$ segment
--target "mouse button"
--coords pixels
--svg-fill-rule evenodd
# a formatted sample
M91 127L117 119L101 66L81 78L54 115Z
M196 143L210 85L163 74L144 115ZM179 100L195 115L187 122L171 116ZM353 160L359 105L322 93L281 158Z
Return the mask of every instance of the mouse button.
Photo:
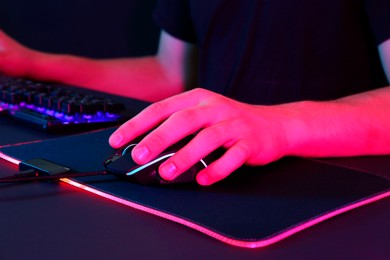
M113 173L120 174L126 174L130 171L131 171L139 165L132 160L131 156L127 155L129 156L121 156L117 158L115 159L117 160L111 160L111 163L106 164L105 166L108 171Z
M157 169L154 165L144 168L140 169L142 170L137 171L130 175L126 175L127 180L135 183L148 185L151 184L160 184L162 180L162 179L159 175Z
M185 183L196 182L196 177L199 172L204 169L208 167L209 163L210 164L219 158L223 155L225 151L223 148L219 148L208 155L199 161L194 165L191 167L186 171L180 175L175 179L169 182L174 183Z
M156 158L148 163L144 164L145 165L140 165L127 173L128 176L133 175L139 173L144 173L148 174L149 172L157 170L161 164L174 154L175 153L165 153L161 154Z
M162 184L176 184L195 183L196 181L196 177L198 173L202 170L208 166L203 162L200 161L198 162L187 170L178 176L173 180L169 181L166 181Z

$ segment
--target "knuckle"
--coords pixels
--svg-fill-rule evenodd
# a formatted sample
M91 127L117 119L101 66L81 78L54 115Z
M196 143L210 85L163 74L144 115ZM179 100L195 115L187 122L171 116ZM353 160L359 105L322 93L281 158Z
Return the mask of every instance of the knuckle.
M196 88L195 88L192 90L190 92L198 94L203 94L207 92L208 91L202 88L198 87Z
M166 145L167 137L160 133L152 133L145 137L145 139L141 142L147 142L147 146L154 151L159 151L164 149Z
M191 154L185 151L180 151L180 153L176 153L171 159L172 161L177 167L178 172L182 173L183 172L187 170L197 162L198 161L193 162L194 158Z
M165 101L158 101L160 102L156 102L148 106L144 111L149 112L152 114L160 115L165 113L166 110L167 112L168 106Z
M234 147L234 155L237 159L238 162L239 160L241 164L245 163L250 157L250 150L248 146L244 144L240 143L237 143Z
M240 157L245 159L249 158L250 154L250 153L249 149L245 146L246 147L242 146L238 146L238 152L240 156Z
M198 88L200 87L196 88L195 88L187 92L188 94L188 95L200 98L200 99L204 99L210 96L212 92L203 88Z
M205 139L209 143L217 144L220 145L221 143L222 138L225 136L226 132L223 128L219 127L209 127L199 133L199 135Z
M130 130L135 128L136 126L136 124L131 120L129 120L127 121L120 126L117 131L119 131L123 133L125 133Z
M190 109L186 109L188 110L182 110L175 113L170 116L170 119L174 121L176 124L186 126L184 125L189 125L193 123L193 122L197 120L197 114L194 110Z

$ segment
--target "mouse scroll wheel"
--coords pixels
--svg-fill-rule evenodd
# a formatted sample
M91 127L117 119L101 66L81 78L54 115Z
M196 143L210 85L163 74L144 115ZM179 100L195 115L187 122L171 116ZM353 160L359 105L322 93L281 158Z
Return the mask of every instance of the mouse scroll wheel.
M121 154L124 155L130 152L131 152L131 150L138 144L131 144L129 145L123 150Z

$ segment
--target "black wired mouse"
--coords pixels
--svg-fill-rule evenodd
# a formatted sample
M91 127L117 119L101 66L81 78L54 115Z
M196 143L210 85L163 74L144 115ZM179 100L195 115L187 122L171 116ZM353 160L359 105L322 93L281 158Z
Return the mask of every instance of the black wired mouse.
M222 154L222 150L219 149L209 155L198 162L189 169L180 175L175 180L168 181L160 177L158 170L159 166L189 142L194 136L189 136L166 149L156 158L150 162L144 165L139 165L134 162L131 156L131 150L138 144L135 142L124 146L115 151L104 163L106 171L126 180L141 184L174 184L195 183L197 173L208 166L208 165Z

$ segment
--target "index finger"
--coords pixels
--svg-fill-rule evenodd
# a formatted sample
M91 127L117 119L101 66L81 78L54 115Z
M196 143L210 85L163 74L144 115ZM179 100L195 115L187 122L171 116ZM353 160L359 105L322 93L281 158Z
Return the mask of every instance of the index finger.
M146 108L137 115L120 126L109 138L109 144L115 148L121 147L137 137L155 128L175 112L197 105L206 98L208 91L200 89L194 89L152 104Z

